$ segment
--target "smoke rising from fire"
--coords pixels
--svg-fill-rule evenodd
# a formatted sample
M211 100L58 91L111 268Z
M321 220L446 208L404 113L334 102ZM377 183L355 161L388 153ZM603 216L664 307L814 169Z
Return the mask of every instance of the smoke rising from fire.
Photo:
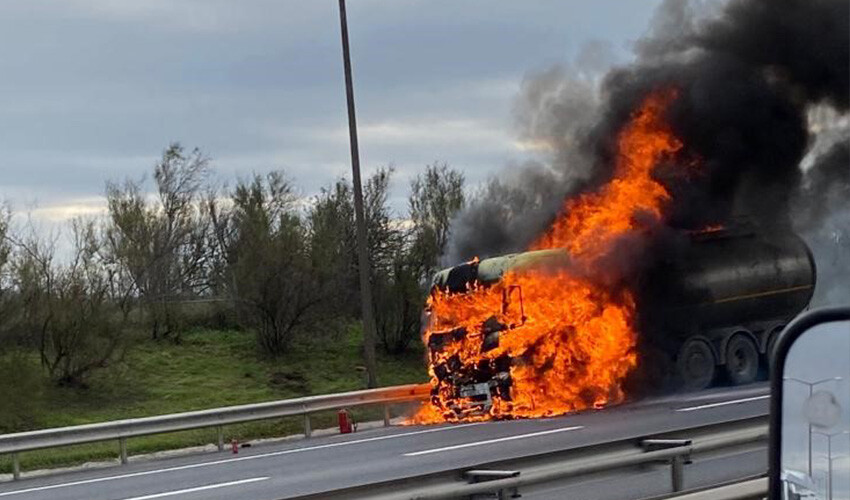
M484 257L523 250L547 228L562 205L564 199L581 191L587 184L594 171L592 156L588 150L587 132L597 122L600 104L599 81L613 58L600 44L589 44L580 54L574 67L559 66L528 76L522 84L521 94L514 106L521 144L527 149L542 154L546 161L532 161L507 167L498 177L491 178L476 194L475 201L453 222L453 232L443 263L453 265L474 255Z
M845 124L838 136L822 154L817 155L811 167L806 171L804 181L795 199L794 222L798 231L806 240L813 252L818 268L818 282L813 300L814 306L850 304L850 220L850 129Z
M673 195L667 219L672 226L692 228L745 216L764 226L794 226L806 236L832 224L847 227L848 196L831 196L834 201L818 208L801 200L806 197L821 198L815 191L837 189L832 182L817 181L818 175L833 179L850 168L840 152L847 150L846 129L834 149L812 150L815 140L808 118L812 106L830 107L838 117L845 116L850 106L850 3L843 0L731 0L725 3L666 1L661 5L646 36L635 45L635 61L629 65L612 69L603 77L581 66L538 73L525 81L517 106L523 144L548 153L547 161L516 166L484 187L477 200L456 219L445 262L450 265L475 255L484 256L523 250L552 222L566 197L595 188L611 178L616 152L616 135L640 101L656 88L678 88L679 96L669 110L668 121L685 146L684 156L699 160L701 176L684 178L673 168L661 168L656 175ZM808 152L812 167L804 174L800 164ZM842 228L844 246L850 235Z

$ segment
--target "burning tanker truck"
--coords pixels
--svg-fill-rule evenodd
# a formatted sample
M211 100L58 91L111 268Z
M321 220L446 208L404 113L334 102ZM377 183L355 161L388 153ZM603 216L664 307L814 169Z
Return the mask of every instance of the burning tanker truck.
M676 233L677 244L654 264L640 272L636 284L637 336L634 345L622 350L620 358L633 357L628 377L640 379L640 386L672 387L698 390L719 382L737 385L753 382L767 366L767 356L782 327L807 306L813 293L816 273L811 252L803 241L793 233L782 231L765 232L745 223L719 228ZM490 415L501 419L516 416L511 407L517 396L512 371L531 364L530 357L537 355L538 343L522 343L524 325L533 320L524 301L522 276L543 273L558 277L558 270L569 266L569 255L561 249L545 249L469 262L437 272L432 282L431 298L423 316L423 339L427 346L432 382L432 408L448 421ZM484 321L454 325L452 317L435 317L434 298L447 296L456 302L492 289L497 300L488 301L493 314L477 314ZM577 396L592 407L596 397L585 387ZM569 360L579 376L584 366L581 354ZM538 371L553 368L544 361L533 368ZM609 394L600 399L606 401L623 399ZM560 410L582 409L574 405Z
M543 417L615 404L658 387L704 388L714 383L745 384L756 379L780 328L807 306L814 292L815 268L808 247L788 229L793 226L792 207L801 187L802 166L814 154L815 164L846 173L846 164L816 154L814 111L825 105L844 118L848 111L847 1L735 0L714 11L665 1L648 37L638 43L634 62L606 73L596 91L584 92L585 76L559 78L550 73L533 80L521 102L524 134L553 154L550 166L515 177L519 202L486 199L455 219L453 252L465 257L511 247L525 252L465 263L439 272L434 279L422 324L432 390L431 404L423 405L413 420L421 423L477 419ZM741 215L750 216L752 224L733 222ZM557 207L550 195L566 196ZM795 40L794 51L787 50L786 40Z
M754 381L767 363L765 356L782 327L807 306L814 291L815 265L807 245L780 222L756 225L746 219L722 218L722 225L701 219L679 224L671 218L682 186L706 174L700 157L690 158L684 143L667 121L667 111L680 95L676 88L660 88L647 95L616 134L610 179L568 198L548 228L521 253L471 261L436 273L421 324L432 388L431 399L413 418L418 422L545 417L609 405L662 388L701 389L719 381L736 385ZM672 167L675 181L665 172Z

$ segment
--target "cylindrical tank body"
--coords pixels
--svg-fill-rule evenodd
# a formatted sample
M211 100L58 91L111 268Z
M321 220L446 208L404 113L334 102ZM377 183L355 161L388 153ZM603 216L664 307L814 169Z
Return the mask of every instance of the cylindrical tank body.
M641 346L655 345L674 356L684 339L693 335L702 335L716 340L718 335L724 336L734 329L770 335L806 308L814 292L816 273L813 257L803 240L790 231L755 231L746 226L702 232L681 232L672 237L659 242L646 258L650 260L635 284ZM569 259L563 250L543 250L509 255L471 262L441 271L434 278L434 286L455 293L463 293L474 281L486 285L499 281L507 269L518 270L527 267L548 267L569 266ZM759 350L764 351L768 338L763 336L759 341Z
M720 327L731 327L767 321L789 321L807 306L813 294L816 275L814 261L806 244L795 234L767 235L750 232L732 233L719 231L694 236L665 255L644 275L641 296L641 314L654 330L691 334Z
M816 276L814 260L806 244L794 233L768 234L738 228L693 234L681 232L676 241L663 241L658 247L655 261L640 275L638 290L639 312L644 326L651 330L689 334L713 328L771 320L789 321L807 306L813 294ZM475 281L486 285L498 281L506 270L532 267L568 265L567 254L560 250L544 250L509 255L466 263L441 271L435 276L433 286L456 293L465 291Z

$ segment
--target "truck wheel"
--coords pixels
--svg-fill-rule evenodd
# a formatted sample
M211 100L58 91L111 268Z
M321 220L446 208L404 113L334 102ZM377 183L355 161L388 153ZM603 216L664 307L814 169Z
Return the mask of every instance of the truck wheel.
M768 371L768 375L773 366L773 361L771 357L774 348L779 336L784 328L784 324L783 326L777 327L771 334L768 340L765 356L766 364Z
M749 336L741 334L736 334L728 341L726 349L726 357L725 372L730 382L735 385L739 385L748 384L754 382L758 374L759 366L759 355L755 344Z
M708 343L702 339L688 339L680 350L677 359L677 370L682 389L690 390L698 390L703 389L711 385L715 375L715 357L713 351Z

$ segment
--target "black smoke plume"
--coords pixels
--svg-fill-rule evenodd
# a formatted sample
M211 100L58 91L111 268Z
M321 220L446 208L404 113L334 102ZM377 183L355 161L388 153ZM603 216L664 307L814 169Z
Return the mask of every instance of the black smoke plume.
M617 133L645 97L654 90L673 87L679 94L669 111L669 122L685 145L683 157L698 160L700 175L685 179L670 167L657 174L674 195L669 220L673 227L695 228L744 216L766 226L789 226L800 219L791 213L809 175L802 172L801 163L815 142L808 118L812 106L830 107L839 115L847 114L850 100L850 3L845 0L730 0L722 4L668 0L660 5L648 34L636 44L633 64L612 69L599 82L581 70L539 73L524 83L518 109L525 140L549 148L551 158L539 165L517 167L491 182L455 223L445 263L524 249L554 219L565 197L595 187L611 178ZM814 158L811 176L820 171L824 160ZM835 206L823 208L834 213Z

